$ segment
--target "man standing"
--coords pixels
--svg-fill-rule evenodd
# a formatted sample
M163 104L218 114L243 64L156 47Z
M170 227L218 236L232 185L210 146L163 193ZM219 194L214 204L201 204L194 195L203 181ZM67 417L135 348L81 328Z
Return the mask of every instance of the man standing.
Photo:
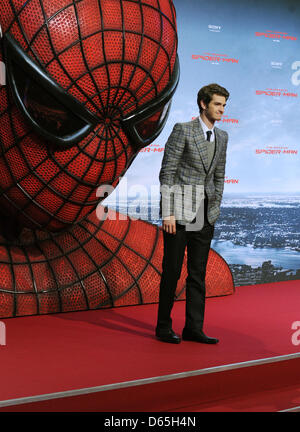
M163 220L164 253L159 298L159 302L156 332L156 337L163 342L180 343L181 338L172 331L171 311L173 306L177 283L180 277L184 254L187 246L187 263L188 275L186 279L186 315L185 324L181 339L205 343L213 344L217 343L219 339L209 337L203 333L203 327L205 304L205 280L206 268L210 246L214 231L214 225L219 215L224 186L225 167L228 136L226 132L214 126L215 122L221 120L229 94L227 90L217 84L211 84L199 89L197 101L201 115L189 123L176 123L166 145L159 176L161 187L160 215Z

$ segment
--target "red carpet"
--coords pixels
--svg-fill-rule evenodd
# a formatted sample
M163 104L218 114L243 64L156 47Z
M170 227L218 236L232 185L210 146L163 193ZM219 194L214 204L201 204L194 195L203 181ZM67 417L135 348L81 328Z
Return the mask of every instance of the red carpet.
M269 412L284 411L281 406L295 406L299 407L296 411L300 412L300 388L298 383L298 385L285 388L275 389L258 392L256 392L242 396L216 401L212 403L204 403L200 405L187 406L177 409L178 412L182 411L185 412L250 412L248 411L257 412Z
M6 402L14 399L133 381L129 387L123 390L122 400L116 405L111 405L111 412L117 407L121 412L123 401L125 409L131 408L129 394L134 394L138 388L134 381L144 379L200 370L225 365L299 353L300 347L292 344L292 323L300 320L299 304L300 281L239 287L234 295L207 299L205 331L208 335L219 337L219 345L212 346L183 341L180 345L163 344L154 338L157 304L103 310L17 318L3 320L6 326L6 346L0 346L2 373L0 396L2 410L20 410L23 406ZM252 368L244 384L261 376L280 376L280 366L289 374L289 383L278 380L277 385L299 385L299 355L284 362L262 365ZM184 325L185 301L179 301L174 304L173 318L174 330L180 333ZM230 397L228 390L231 380L238 383L243 368L218 375L218 380L223 379L224 397ZM177 406L169 406L167 394L164 403L148 408L155 410L184 409L179 400ZM189 377L185 380L179 379L182 393L190 386L194 386L199 377ZM89 395L76 406L85 409L102 411L102 405L88 405ZM61 405L53 399L46 409L57 411ZM160 391L165 382L157 382L155 391ZM202 370L200 379L211 379L213 374L204 375ZM171 384L171 376L167 382L170 392L176 380ZM192 403L200 412L201 408L194 398ZM146 380L143 387L149 391ZM116 403L116 399L112 396L111 403ZM256 389L251 387L249 391L253 393ZM108 397L103 411L107 409ZM68 409L72 410L75 406L71 404ZM260 372L255 376L257 367Z

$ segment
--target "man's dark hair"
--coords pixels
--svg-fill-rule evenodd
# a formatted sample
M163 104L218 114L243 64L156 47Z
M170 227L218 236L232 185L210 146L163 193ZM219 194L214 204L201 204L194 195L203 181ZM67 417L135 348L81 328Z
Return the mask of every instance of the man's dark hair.
M198 93L197 100L198 105L201 113L203 110L200 103L201 99L205 104L206 106L209 104L212 99L214 93L215 94L220 96L224 96L226 100L226 102L230 95L228 91L223 87L215 83L212 83L201 88Z

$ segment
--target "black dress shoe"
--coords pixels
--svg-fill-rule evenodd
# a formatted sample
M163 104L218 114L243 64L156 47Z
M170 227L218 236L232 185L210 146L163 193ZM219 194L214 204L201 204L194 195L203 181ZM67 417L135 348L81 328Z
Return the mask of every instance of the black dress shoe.
M174 332L171 328L170 330L156 331L156 338L161 341L169 343L179 344L181 341L181 337L174 333Z
M206 335L201 331L195 331L183 329L182 335L182 339L188 341L193 341L201 343L210 344L215 344L219 342L219 340L215 338L209 337Z

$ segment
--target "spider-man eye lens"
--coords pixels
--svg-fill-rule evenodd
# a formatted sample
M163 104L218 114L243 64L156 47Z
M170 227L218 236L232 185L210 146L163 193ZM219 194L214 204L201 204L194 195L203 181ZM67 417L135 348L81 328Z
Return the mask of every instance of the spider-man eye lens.
M61 146L72 146L84 138L98 124L99 120L97 116L89 111L78 101L62 88L48 75L44 69L35 63L27 53L26 54L11 35L7 34L3 37L5 56L7 64L7 74L10 87L14 98L17 105L34 130L48 142Z
M19 96L29 115L36 124L45 131L54 136L61 137L69 136L84 128L85 123L51 95L51 94L44 89L33 79L27 76L21 69L14 68L14 78Z
M135 125L136 130L140 137L147 140L156 134L157 130L160 130L162 125L164 124L170 108L171 102L170 100L166 105L166 106L158 110L157 112L146 119L139 122Z
M122 119L122 125L133 145L137 150L148 145L156 139L162 130L167 120L171 105L172 97L178 85L180 73L178 56L176 56L176 60L174 65L174 69L168 85L156 99L141 107L136 111L127 117Z

